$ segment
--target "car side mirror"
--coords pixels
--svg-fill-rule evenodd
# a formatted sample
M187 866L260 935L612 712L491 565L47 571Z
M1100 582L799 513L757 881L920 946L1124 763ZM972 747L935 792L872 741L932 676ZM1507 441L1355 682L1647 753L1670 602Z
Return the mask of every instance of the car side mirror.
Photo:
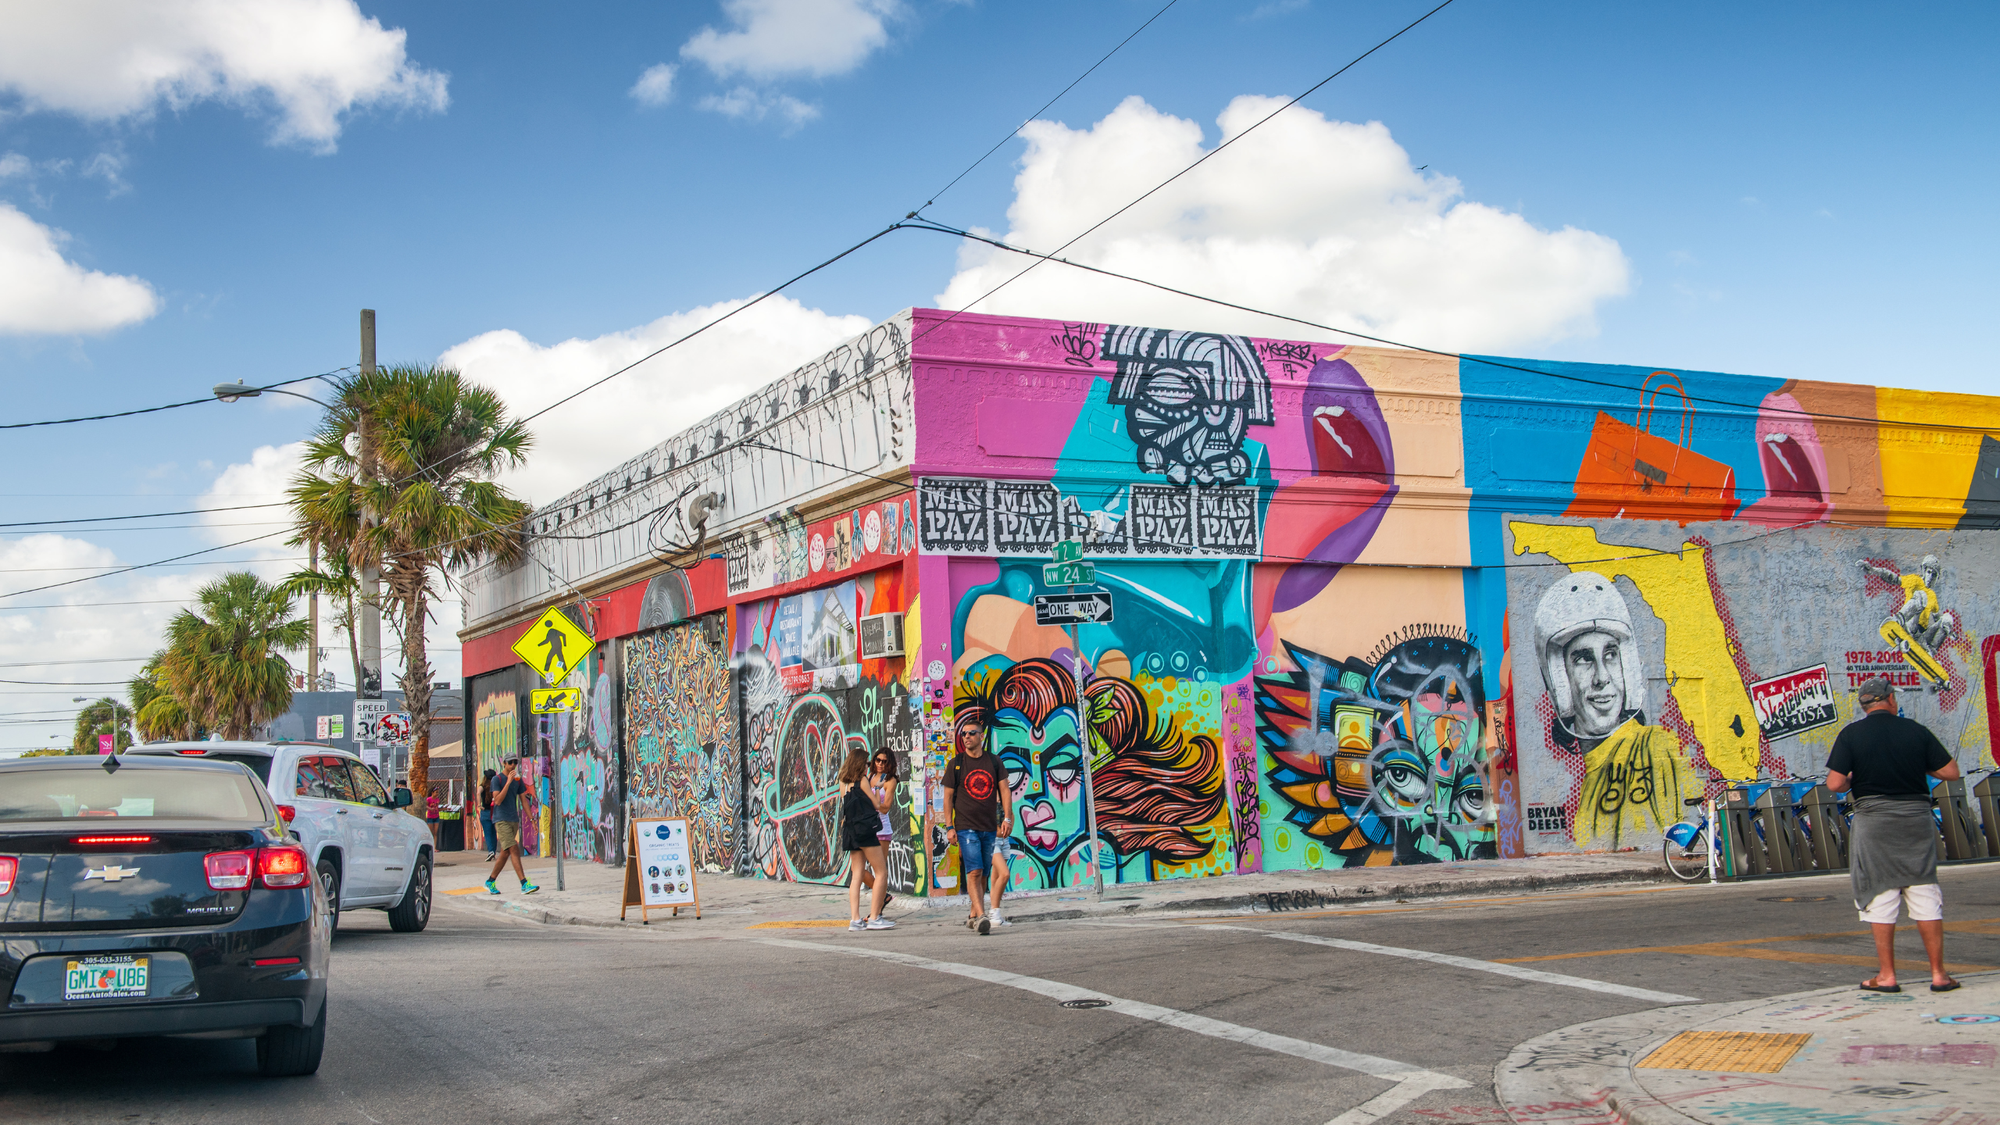
M394 790L393 807L398 808L410 807L413 803L413 797L410 789L406 787L398 787Z

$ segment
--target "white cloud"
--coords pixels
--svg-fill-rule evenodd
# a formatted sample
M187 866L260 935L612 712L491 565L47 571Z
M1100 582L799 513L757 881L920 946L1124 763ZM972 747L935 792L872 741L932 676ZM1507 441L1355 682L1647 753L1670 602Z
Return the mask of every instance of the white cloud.
M285 492L301 468L304 442L294 442L281 446L261 446L255 450L249 462L231 464L219 474L195 507L204 508L231 508L282 502ZM202 517L204 537L216 544L239 542L267 532L288 531L291 526L286 507L207 512ZM285 536L277 536L230 551L231 557L294 556L298 550L282 546Z
M9 152L0 156L0 179L24 178L31 174L34 166L32 160L17 152Z
M725 94L704 96L699 103L700 108L740 120L761 121L774 113L786 122L788 129L794 130L820 115L819 108L787 95L776 95L739 86Z
M446 76L411 64L405 52L406 33L364 15L354 0L65 0L59 3L8 3L0 46L0 90L18 97L25 108L107 122L144 116L161 109L178 110L209 99L276 113L272 139L331 152L346 114L364 106L442 111L447 103Z
M870 319L858 316L835 316L777 295L530 424L536 440L527 467L502 478L508 488L540 505L554 500L870 326ZM736 300L671 314L637 329L543 347L510 330L490 331L451 348L438 361L498 391L516 414L527 414L627 364L744 303Z
M827 77L851 72L888 41L884 21L902 13L900 0L722 0L723 13L737 26L725 32L706 26L683 45L681 56L700 62L720 78L742 75L759 80L798 76Z
M1429 347L1476 350L1510 347L1594 332L1597 304L1627 292L1630 267L1615 240L1579 229L1541 230L1519 215L1465 199L1455 178L1417 172L1384 125L1339 122L1296 106L1067 251L1062 256L1207 295ZM1030 125L1005 241L1048 253L1201 156L1203 136L1198 123L1161 114L1135 95L1087 131L1041 120ZM1311 330L1182 298L1049 263L974 308L978 311L1312 336ZM959 309L1020 271L1030 259L967 243L958 270L937 302ZM1223 137L1235 136L1283 103L1278 99L1246 95L1234 99L1219 117Z
M663 106L672 99L673 83L678 68L670 64L660 63L646 69L628 92L629 96L644 106L653 107Z
M157 313L160 302L152 287L141 279L89 270L63 257L57 245L69 236L41 225L8 204L0 203L0 335L99 333L142 321Z

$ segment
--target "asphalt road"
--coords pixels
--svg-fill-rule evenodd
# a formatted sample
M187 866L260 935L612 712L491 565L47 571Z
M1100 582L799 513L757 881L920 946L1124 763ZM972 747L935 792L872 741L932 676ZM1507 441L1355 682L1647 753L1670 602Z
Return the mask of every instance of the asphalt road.
M1020 924L983 939L942 921L865 934L815 927L750 929L722 918L641 933L533 924L444 900L424 935L391 934L379 912L348 914L337 942L326 1064L313 1079L260 1080L248 1042L134 1041L107 1050L0 1056L0 1121L329 1123L990 1121L995 1122L1357 1122L1356 1106L1390 1111L1385 1121L1445 1124L1501 1121L1490 1072L1513 1045L1563 1025L1667 1003L1661 993L1714 1001L1782 994L1863 979L1873 965L1869 942L1837 877L1740 886L1626 889L1228 919ZM1948 960L1963 968L2000 967L2000 866L1947 869ZM1073 998L1114 1001L1110 1007L1064 1008ZM1921 958L1913 931L1901 948Z

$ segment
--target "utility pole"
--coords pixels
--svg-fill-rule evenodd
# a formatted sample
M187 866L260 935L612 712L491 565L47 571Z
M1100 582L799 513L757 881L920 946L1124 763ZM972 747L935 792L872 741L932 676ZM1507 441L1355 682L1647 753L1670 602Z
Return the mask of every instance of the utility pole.
M307 655L308 671L306 690L314 692L319 691L319 610L316 593L309 594L309 620L310 638ZM309 570L316 572L318 567L319 553L318 543L314 541L309 546Z
M370 550L363 553L360 569L361 604L360 609L360 681L356 686L356 698L372 700L382 698L382 664L380 626L380 561ZM358 416L358 480L367 496L376 472L376 456L369 415L364 405ZM360 372L364 378L374 375L376 367L376 313L371 308L360 311ZM367 541L379 515L364 500L361 523L361 537Z

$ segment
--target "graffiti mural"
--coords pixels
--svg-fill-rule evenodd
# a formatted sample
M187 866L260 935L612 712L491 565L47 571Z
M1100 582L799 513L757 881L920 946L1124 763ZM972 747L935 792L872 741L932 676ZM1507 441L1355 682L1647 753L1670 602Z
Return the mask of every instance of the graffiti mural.
M1170 692L1157 682L1102 676L1088 680L1085 695L1100 834L1106 847L1102 863L1106 882L1144 881L1186 875L1218 873L1231 869L1223 760L1212 722L1203 734L1177 705L1195 703L1194 693ZM1084 740L1071 665L1041 656L1016 662L995 655L961 672L955 691L954 726L983 732L1013 795L1015 813L1010 887L1022 890L1082 886L1090 882L1086 808L1082 797ZM1219 697L1201 701L1219 711Z
M624 855L622 786L615 724L615 681L604 669L608 646L600 645L592 658L582 661L564 683L581 694L581 709L544 717L555 754L562 812L562 845L568 858L605 863L621 863Z
M1258 677L1258 702L1268 767L1270 823L1265 830L1278 852L1292 852L1303 843L1302 866L1337 867L1492 858L1497 855L1496 817L1489 798L1486 747L1481 728L1486 716L1480 653L1467 637L1444 635L1401 640L1375 658L1338 660L1287 645L1292 671Z
M711 634L719 629L719 619L713 617L628 639L623 656L628 774L627 815L631 817L675 816L688 818L693 859L707 872L729 871L736 867L740 773L736 712L723 640Z
M499 774L507 757L522 756L521 775L529 790L521 799L520 819L523 853L530 856L543 856L546 843L543 832L543 790L536 784L538 760L531 752L523 713L527 695L515 686L524 679L512 668L495 675L482 677L475 681L470 695L475 701L473 719L475 775L471 785L474 791L487 769Z
M890 568L860 575L852 580L786 597L765 599L739 607L734 668L742 693L746 842L741 871L765 878L812 882L842 882L849 863L838 842L838 771L849 750L888 748L897 758L905 796L913 790L912 715L906 684L897 677L901 660L861 658L858 645L858 622L864 616L902 609L900 569ZM887 854L891 889L906 894L918 886L914 823L909 803L891 809L892 836ZM887 549L886 530L871 548L865 521L860 540L850 539L847 551Z
M2000 573L1991 556L1952 550L1948 533L1797 526L1775 529L1742 521L1699 523L1593 520L1560 523L1516 520L1507 525L1515 554L1534 564L1508 570L1510 624L1522 639L1510 654L1514 683L1527 692L1516 720L1524 835L1529 851L1647 846L1680 817L1682 798L1714 794L1723 783L1760 776L1811 776L1823 771L1834 736L1859 713L1853 693L1868 677L1885 676L1897 687L1902 712L1928 725L1969 770L1991 762L1990 720L1970 687L1980 670L1981 623L1994 619L1990 584ZM1940 591L1963 591L1948 608Z

